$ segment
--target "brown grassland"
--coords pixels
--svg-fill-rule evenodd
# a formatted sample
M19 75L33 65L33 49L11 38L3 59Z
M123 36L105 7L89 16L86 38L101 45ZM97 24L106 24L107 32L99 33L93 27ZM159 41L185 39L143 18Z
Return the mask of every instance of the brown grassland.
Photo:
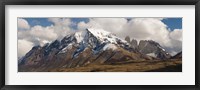
M180 59L172 59L170 60L138 60L131 60L124 62L119 62L111 64L90 64L82 67L70 68L62 68L50 70L50 72L182 72L182 60Z

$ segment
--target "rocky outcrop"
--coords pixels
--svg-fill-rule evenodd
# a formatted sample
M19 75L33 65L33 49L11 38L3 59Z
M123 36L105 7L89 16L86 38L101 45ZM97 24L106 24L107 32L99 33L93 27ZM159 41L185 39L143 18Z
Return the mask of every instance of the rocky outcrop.
M170 58L173 59L182 59L182 51L178 53L172 57Z
M147 55L161 59L168 59L172 56L170 54L166 52L164 48L160 46L160 44L154 41L150 40L141 40L138 46L138 48L139 52L140 52Z
M130 46L136 49L138 49L138 45L137 40L133 39L132 40L130 43L132 45Z
M158 58L162 60L171 58L171 55L166 51L165 50L160 44L152 40L140 40L139 45L137 41L138 40L132 39L130 43L130 39L128 35L125 39L131 46L134 50L140 52L142 54L143 54L153 57Z

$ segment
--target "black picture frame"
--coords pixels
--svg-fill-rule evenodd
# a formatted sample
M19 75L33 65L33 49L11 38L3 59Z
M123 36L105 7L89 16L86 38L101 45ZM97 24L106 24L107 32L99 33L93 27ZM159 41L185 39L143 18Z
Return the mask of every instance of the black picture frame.
M166 90L170 89L173 90L187 90L200 89L200 81L199 77L200 73L199 68L200 68L199 55L200 32L200 0L1 0L0 3L0 22L1 20L0 27L0 54L1 61L0 59L0 86L1 90L36 90L34 89L41 90L45 90L43 89L52 90L66 90L64 89L73 90L81 89L90 90L94 90L92 89L100 90L104 89L105 90L115 89L116 90L123 90L121 89L132 90L134 89L139 90L161 90L159 89ZM51 85L5 85L5 47L6 49L5 40L5 6L8 5L195 5L195 85L111 85L113 86L107 85L97 85L99 86L94 85L90 86L90 85L79 86L73 85L55 85L57 86Z

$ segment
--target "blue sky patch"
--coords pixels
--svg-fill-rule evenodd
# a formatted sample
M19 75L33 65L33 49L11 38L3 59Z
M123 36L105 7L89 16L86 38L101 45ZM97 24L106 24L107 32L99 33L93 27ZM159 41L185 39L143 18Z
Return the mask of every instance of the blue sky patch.
M182 29L182 18L166 18L162 20L161 21L165 24L166 24L168 29L172 30L177 29ZM55 24L47 19L49 18L22 18L26 20L27 20L27 21L31 27L38 25L40 25L44 27L53 25ZM72 28L76 30L77 29L77 25L78 23L83 21L83 22L87 23L89 22L89 18L70 18L70 19L73 23L71 26ZM128 21L130 18L127 18Z
M51 22L47 19L49 18L22 18L26 20L27 20L27 21L31 27L38 25L43 26L44 27L53 25L53 22Z
M182 29L182 18L166 18L162 20L160 20L168 26L167 28L168 28L173 31L175 29Z

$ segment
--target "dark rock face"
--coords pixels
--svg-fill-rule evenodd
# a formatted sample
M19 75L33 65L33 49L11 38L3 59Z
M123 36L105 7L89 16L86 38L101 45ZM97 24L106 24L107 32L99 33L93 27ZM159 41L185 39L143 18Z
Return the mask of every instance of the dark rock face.
M130 42L130 37L128 36L126 36L125 39L129 44Z
M178 53L172 57L170 58L175 59L182 59L182 51Z
M132 40L130 43L133 48L138 49L138 45L137 40L133 39Z
M165 51L166 50L162 48L159 43L156 42L151 40L141 40L138 47L139 52L143 53L144 54L148 55L162 59L167 59L171 57L171 55Z
M133 50L134 48L134 51L138 51L138 45L137 40L133 39L131 40L129 36L126 36L125 39L127 42L127 44L128 42Z

